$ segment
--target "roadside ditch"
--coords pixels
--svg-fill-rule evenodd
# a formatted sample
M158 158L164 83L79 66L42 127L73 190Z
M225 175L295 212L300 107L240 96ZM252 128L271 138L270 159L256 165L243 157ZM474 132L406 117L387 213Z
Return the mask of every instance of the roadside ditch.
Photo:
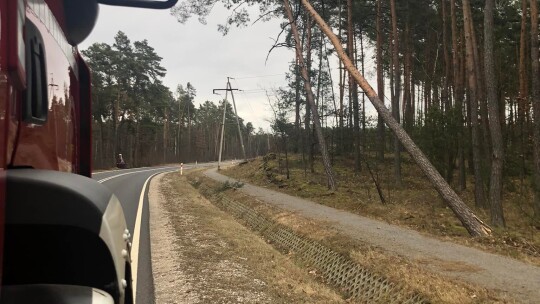
M361 266L342 254L331 249L310 238L297 233L291 229L256 211L246 204L230 198L224 192L229 189L234 189L243 185L224 183L215 188L202 183L200 178L190 179L190 183L203 195L222 210L232 215L244 225L261 236L284 254L294 255L296 262L306 268L311 269L310 273L317 274L320 280L332 286L337 290L347 299L352 302L373 303L430 303L427 297L416 291L412 290L406 286L389 280L383 276Z

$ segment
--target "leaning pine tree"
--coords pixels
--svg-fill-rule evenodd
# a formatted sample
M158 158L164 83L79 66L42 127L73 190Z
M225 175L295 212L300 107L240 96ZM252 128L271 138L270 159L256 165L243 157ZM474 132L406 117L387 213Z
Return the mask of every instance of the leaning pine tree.
M343 49L338 38L326 23L314 9L308 0L301 0L303 5L312 16L320 28L328 37L336 49L338 55L348 72L352 74L356 81L365 92L372 103L385 122L431 182L435 188L465 227L472 236L486 236L491 234L491 228L475 215L472 211L461 199L449 185L434 167L428 159L394 118L379 98L374 90L356 68ZM289 9L287 0L283 0L286 4L286 10Z
M313 94L313 93L307 67L304 61L302 49L297 27L296 22L292 14L291 8L288 0L284 0L284 6L288 19L290 23L295 42L295 47L297 62L301 69L301 75L303 79L304 86L307 101L312 113L314 126L322 157L322 160L327 178L329 190L337 190L337 185L334 172L331 163L321 125L317 107Z

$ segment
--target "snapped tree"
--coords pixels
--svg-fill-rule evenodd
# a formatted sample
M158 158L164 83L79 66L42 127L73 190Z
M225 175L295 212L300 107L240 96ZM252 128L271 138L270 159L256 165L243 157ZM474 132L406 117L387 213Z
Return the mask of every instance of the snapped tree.
M344 50L338 38L327 24L315 10L308 0L301 0L302 4L313 18L319 27L327 36L334 46L339 57L347 71L352 74L357 83L364 91L374 106L385 122L431 182L436 190L442 197L463 225L472 236L486 236L491 234L491 228L475 215L472 211L461 199L440 174L401 126L392 116L374 90L356 68Z

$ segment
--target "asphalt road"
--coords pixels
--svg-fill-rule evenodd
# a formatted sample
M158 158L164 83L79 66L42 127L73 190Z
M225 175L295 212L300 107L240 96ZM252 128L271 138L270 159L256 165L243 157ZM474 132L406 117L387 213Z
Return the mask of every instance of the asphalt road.
M135 300L137 304L145 304L154 303L154 289L150 251L149 229L148 188L148 184L153 176L163 172L178 171L180 168L179 164L174 166L148 167L116 170L93 173L93 178L109 188L118 198L122 205L128 228L132 235L132 270L134 281ZM192 164L183 164L183 170L187 170L195 167L210 167L217 166L217 161L212 163Z
M153 176L163 172L174 171L179 170L179 166L169 167L139 168L93 173L93 179L97 180L109 188L118 198L122 205L128 229L131 231L133 244L131 256L133 262L132 269L135 281L134 283L136 298L136 303L143 304L154 303L154 290L150 252L149 229L149 217L147 193L148 189L148 184ZM184 165L184 170L193 166L191 165Z

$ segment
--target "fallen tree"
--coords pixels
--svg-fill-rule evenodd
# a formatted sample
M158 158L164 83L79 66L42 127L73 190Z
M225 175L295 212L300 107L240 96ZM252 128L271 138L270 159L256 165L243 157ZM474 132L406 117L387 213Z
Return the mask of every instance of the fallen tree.
M362 88L377 111L382 117L384 121L407 151L426 175L434 187L464 226L471 236L489 236L493 230L479 218L474 213L463 201L440 174L401 126L392 116L390 112L385 106L371 86L357 69L344 50L338 38L327 24L312 6L308 0L301 0L303 5L313 18L319 27L329 39L335 48L339 58L347 70L354 78L358 85Z

